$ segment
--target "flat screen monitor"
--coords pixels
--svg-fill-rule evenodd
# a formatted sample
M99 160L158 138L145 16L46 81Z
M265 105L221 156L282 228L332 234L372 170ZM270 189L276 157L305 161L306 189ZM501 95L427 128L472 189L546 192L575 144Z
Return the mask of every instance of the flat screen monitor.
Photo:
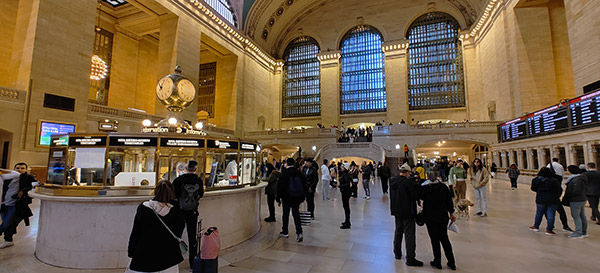
M39 140L38 145L43 146L49 146L51 142L51 136L54 134L66 134L75 132L76 125L72 124L61 123L41 121L40 123Z

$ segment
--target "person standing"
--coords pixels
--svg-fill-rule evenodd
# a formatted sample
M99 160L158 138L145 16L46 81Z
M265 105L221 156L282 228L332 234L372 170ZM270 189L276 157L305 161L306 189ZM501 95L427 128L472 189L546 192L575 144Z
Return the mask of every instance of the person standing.
M387 161L384 161L383 165L381 166L381 170L379 171L381 178L382 190L384 194L387 194L388 192L388 179L389 179L391 175L391 171L389 165L388 167Z
M538 172L537 177L533 178L530 189L536 193L536 213L534 223L529 229L536 232L538 231L543 217L545 214L547 222L546 235L555 235L554 228L556 210L560 202L560 197L562 193L562 188L559 182L549 168L544 167Z
M506 171L510 180L511 184L511 189L514 190L517 188L517 181L518 177L520 174L520 172L517 165L514 163L510 165L510 166Z
M307 202L308 210L310 213L312 221L315 219L314 213L315 207L314 198L316 190L317 185L319 181L318 174L315 163L313 166L313 160L307 160L304 165L303 172L307 186L306 200Z
M574 239L583 238L587 237L587 221L584 207L585 205L588 180L587 176L581 175L579 167L574 165L569 165L567 168L571 174L566 181L566 187L565 194L563 198L563 202L568 202L571 209L571 215L575 223L575 231L568 237Z
M466 189L467 171L463 167L462 160L459 159L455 165L455 166L451 168L449 173L448 178L449 183L451 192L456 192L457 197L458 201L466 198Z
M364 199L370 200L370 180L372 172L372 170L371 166L366 164L366 161L362 161L361 168L360 172L362 173L362 180L363 188L365 192L365 196Z
M294 165L295 162L293 158L288 158L285 163L284 169L279 179L278 183L276 200L280 207L283 202L282 228L281 237L289 238L289 233L288 229L289 221L289 215L291 210L296 230L297 237L296 242L303 242L303 236L299 208L300 205L304 200L306 196L306 184L304 176Z
M14 170L20 173L19 180L19 191L16 196L17 200L15 204L15 214L11 226L8 231L15 235L17 230L16 230L19 225L21 221L24 221L26 226L30 225L29 217L34 216L29 206L32 202L32 200L29 196L28 193L33 187L32 183L36 183L38 181L32 175L27 172L28 166L25 162L21 162L14 165Z
M453 270L456 270L455 260L451 244L448 236L447 229L449 221L456 222L456 217L454 214L454 206L451 193L448 187L439 180L437 171L432 171L428 173L429 183L423 183L419 190L419 196L423 203L423 210L422 212L431 242L433 252L434 260L429 263L437 269L442 269L441 260L441 254L440 243L443 248L447 261L447 266Z
M553 158L551 163L550 163L545 167L547 167L554 172L556 176L561 178L561 184L564 174L564 170L563 166L559 163L559 159L557 158Z
M351 189L352 193L352 197L356 198L358 197L357 193L358 183L358 179L359 171L358 167L354 161L352 161L350 165L349 173L352 179Z
M185 225L185 220L182 211L177 209L170 203L176 199L171 183L166 180L162 180L155 185L153 200L142 202L138 207L134 218L133 227L129 238L128 247L128 257L132 259L125 273L154 272L175 273L179 272L178 265L183 259L178 240L174 236L180 238L183 232Z
M328 190L330 186L331 180L332 179L328 165L328 160L324 158L321 168L321 173L322 193L323 201L328 200L329 200L328 194Z
M275 198L277 191L277 186L278 180L281 174L278 169L272 169L266 180L268 184L265 189L265 193L267 196L267 200L269 212L269 216L263 220L266 222L276 222L275 211Z
M409 147L405 144L403 148L404 153L404 157L407 158L408 158L409 152Z
M173 189L178 201L178 206L182 213L187 231L189 249L188 253L190 268L193 268L193 264L194 258L197 254L197 234L198 212L199 200L204 196L204 185L202 179L196 174L198 163L191 159L187 164L186 173L176 178L173 183Z
M391 215L395 216L394 249L395 259L401 259L402 255L402 240L404 235L406 252L406 266L423 266L422 262L416 259L416 251L415 220L417 212L417 195L418 183L413 179L409 179L411 168L407 163L399 167L400 174L392 178L390 182L390 203Z
M2 182L2 190L0 216L2 222L0 225L0 234L4 234L4 242L0 245L0 249L8 247L14 246L13 238L14 232L12 224L15 220L16 210L16 204L18 200L18 195L22 193L20 189L20 173L14 170L0 169L0 180Z
M552 162L551 162L545 167L548 167L562 185L562 181L564 180L564 170L563 166L559 163L559 159L557 158L552 158ZM559 204L557 208L557 212L559 213L559 218L563 226L563 230L573 232L573 231L570 227L569 228L567 215L565 210L563 204ZM563 185L563 189L565 188Z
M475 215L483 217L487 217L487 197L486 199L487 184L489 181L489 172L483 165L480 159L476 158L473 162L469 172L469 178L472 186L474 190L477 201L477 212Z
M587 165L587 172L583 173L588 179L588 185L586 193L586 197L588 201L591 208L592 214L590 219L600 226L600 214L598 208L600 197L600 173L596 169L596 164L593 162L589 162Z
M349 200L352 194L351 186L352 184L352 179L348 171L349 165L348 163L342 163L340 169L338 179L339 183L339 187L341 194L342 198L342 202L345 215L345 221L341 224L340 229L351 229L350 214L350 209Z

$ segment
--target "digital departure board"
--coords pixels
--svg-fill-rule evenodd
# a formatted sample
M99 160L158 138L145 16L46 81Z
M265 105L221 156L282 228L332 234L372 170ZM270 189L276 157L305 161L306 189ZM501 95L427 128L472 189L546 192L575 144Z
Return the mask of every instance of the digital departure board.
M571 130L576 130L594 126L600 126L600 90L570 100L541 110L523 117L518 118L498 125L498 138L499 142L504 142L518 139L558 133Z

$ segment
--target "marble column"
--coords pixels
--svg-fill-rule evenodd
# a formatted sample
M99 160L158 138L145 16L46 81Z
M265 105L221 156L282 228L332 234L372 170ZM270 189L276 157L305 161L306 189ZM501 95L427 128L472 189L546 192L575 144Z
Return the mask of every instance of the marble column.
M565 145L565 152L566 162L567 166L572 165L578 165L576 159L576 154L577 150L576 150L574 145L572 145L568 144L570 145Z
M464 30L459 33L460 40L462 41L463 69L464 73L464 90L466 114L466 119L471 120L471 119L484 120L495 120L495 114L492 116L488 115L487 108L489 105L489 101L484 104L481 102L481 98L485 96L483 88L480 88L480 73L478 55L476 50L474 37L470 36L469 30ZM479 102L471 104L468 102Z
M597 150L595 146L596 144L592 142L588 142L587 145L587 152L588 158L586 159L586 163L593 162L597 165L600 163L596 161L597 157Z
M517 156L516 160L512 163L516 163L517 164L519 168L523 168L524 166L523 154L523 150L520 149L516 151Z
M409 41L407 40L401 40L399 41L393 41L384 43L382 47L385 55L385 62L387 110L387 116L386 120L395 124L399 123L402 119L409 121L408 102L407 61L406 57Z
M531 148L527 148L526 151L526 157L527 165L527 169L534 170L536 169L534 165L535 165L534 160L533 153L533 149Z
M549 162L545 162L545 148L543 147L537 147L538 155L538 166L540 166L540 168L544 166L546 166L547 163L549 163Z
M340 101L339 70L341 51L338 50L334 51L328 51L317 54L317 58L320 60L321 78L321 124L328 125L333 124L341 127L340 120Z
M506 151L502 151L500 152L502 165L503 168L507 168L508 160Z

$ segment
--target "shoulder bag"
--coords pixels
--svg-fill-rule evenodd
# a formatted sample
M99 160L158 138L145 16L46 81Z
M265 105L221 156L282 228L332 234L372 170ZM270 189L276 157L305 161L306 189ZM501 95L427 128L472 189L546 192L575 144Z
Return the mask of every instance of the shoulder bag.
M173 237L175 239L179 242L179 247L182 255L185 255L188 251L188 247L186 243L180 238L175 235L171 230L164 222L154 209L153 207L152 210L157 217L160 221Z

